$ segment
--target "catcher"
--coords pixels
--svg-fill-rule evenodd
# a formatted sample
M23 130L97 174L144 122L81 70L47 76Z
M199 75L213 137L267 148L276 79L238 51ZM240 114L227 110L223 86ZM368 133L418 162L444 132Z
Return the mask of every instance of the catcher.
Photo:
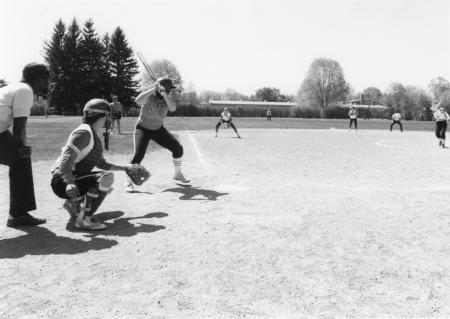
M109 114L109 105L104 99L93 99L88 101L83 110L82 124L71 133L65 145L52 170L51 187L57 196L66 200L63 206L75 221L74 227L89 230L101 230L107 227L93 216L107 195L111 192L114 179L113 171L125 171L135 183L141 184L151 176L142 166L119 166L107 162L103 156L103 147L99 137L107 122L107 118ZM103 171L93 171L94 166Z
M183 148L179 141L164 127L164 121L169 110L173 112L176 110L176 102L170 94L172 90L176 88L171 79L166 77L157 79L153 86L139 94L135 100L138 105L141 105L140 114L134 132L134 154L131 163L140 164L144 157L150 140L152 140L161 146L171 151L174 168L174 172L173 179L178 182L187 183L190 181L181 173L181 167L183 152ZM126 192L133 192L134 189L133 184L129 179L125 187Z

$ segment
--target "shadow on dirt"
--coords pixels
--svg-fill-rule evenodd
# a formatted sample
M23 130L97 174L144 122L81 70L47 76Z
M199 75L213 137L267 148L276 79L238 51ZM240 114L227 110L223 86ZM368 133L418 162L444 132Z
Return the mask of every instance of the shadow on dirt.
M221 196L227 195L230 193L222 193L212 190L202 189L198 187L175 187L177 188L172 188L164 190L163 192L168 192L179 193L183 195L178 198L181 200L206 200L213 201L217 200L217 198Z
M119 243L114 240L99 238L94 238L89 241L60 236L43 227L24 227L20 229L26 232L26 234L18 237L0 240L0 259L7 258L20 258L29 255L45 255L56 254L54 255L67 254L69 255L83 253L92 250L99 250L111 248Z
M118 244L119 242L111 239L99 238L96 236L115 236L128 237L136 235L139 233L151 233L165 228L164 226L158 225L144 224L139 221L150 218L163 218L169 215L162 212L149 213L143 216L135 217L120 218L125 213L118 211L100 213L96 215L100 220L106 224L108 228L102 231L95 232L77 229L73 225L73 221L68 222L66 229L71 232L81 232L87 234L83 237L90 240L78 239L61 236L41 226L33 227L24 227L19 229L27 233L17 237L0 240L0 259L9 258L20 258L29 255L62 255L64 254L71 255L83 253L93 250L99 250L108 249ZM130 221L137 221L135 224Z
M139 233L150 233L166 228L160 225L146 224L139 221L142 220L152 218L163 218L168 216L168 214L161 212L149 213L143 216L137 217L121 217L125 213L121 211L113 211L109 212L104 212L94 215L108 227L104 230L97 232L88 231L76 228L73 225L73 221L69 221L67 224L66 229L71 232L77 232L88 233L87 237L94 238L98 236L111 236L130 237L138 234ZM137 221L136 223L132 223L131 221Z

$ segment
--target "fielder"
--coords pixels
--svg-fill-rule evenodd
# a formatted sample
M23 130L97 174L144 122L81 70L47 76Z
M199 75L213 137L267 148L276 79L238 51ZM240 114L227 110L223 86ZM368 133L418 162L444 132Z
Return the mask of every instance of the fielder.
M392 115L392 122L390 126L390 131L392 132L393 127L396 123L397 124L400 126L400 131L403 132L403 127L401 121L401 114L397 112Z
M442 103L443 99L441 97L441 100L437 103L433 102L433 104L430 108L433 113L433 117L436 122L435 133L436 136L439 140L439 147L446 148L445 143L447 124L447 122L450 118L449 114L446 111L444 107L439 107Z
M117 126L119 135L121 135L121 128L120 123L123 111L123 109L122 105L118 100L118 98L115 94L112 99L113 99L113 101L110 105L111 123L111 133L113 133L114 129L114 123L117 122Z
M218 131L219 127L223 124L227 126L226 127L229 125L232 127L236 134L238 138L242 138L241 137L238 132L236 127L233 123L232 121L231 114L228 109L229 108L225 107L222 112L219 120L215 127L215 133L216 131L215 137L219 136L218 135Z
M164 127L164 121L169 110L173 112L176 110L176 102L170 94L176 87L170 78L164 77L156 80L153 86L138 95L135 100L138 105L141 105L140 114L134 132L134 153L131 164L140 164L144 158L150 139L172 152L172 157L174 168L173 180L187 184L190 181L181 173L181 168L183 152L183 148L179 141ZM133 181L128 180L125 189L128 192L134 192Z
M109 103L102 99L93 99L87 102L83 110L82 124L71 133L52 170L51 187L57 196L66 200L63 206L70 214L76 228L91 230L103 230L107 226L93 216L107 195L111 192L114 179L113 171L125 171L128 175L132 166L120 166L107 162L103 156L103 147L100 138L102 130L108 125L107 120L109 113ZM94 167L101 169L103 171L93 171ZM150 176L148 174L142 181Z
M270 126L271 125L272 117L272 113L270 107L268 110L267 108L266 115L266 122L267 126Z
M349 111L348 114L350 121L349 127L349 131L350 131L352 127L352 123L354 123L355 129L357 132L357 125L358 111L352 106Z
M26 131L27 121L33 103L34 95L46 95L49 88L49 71L46 65L34 63L30 63L24 67L21 82L0 88L0 164L9 166L9 184L10 200L9 217L7 223L7 227L14 227L30 225L37 225L45 223L45 219L36 218L28 213L36 209L36 205L33 181L31 157L31 149L27 144ZM9 130L12 125L12 135Z

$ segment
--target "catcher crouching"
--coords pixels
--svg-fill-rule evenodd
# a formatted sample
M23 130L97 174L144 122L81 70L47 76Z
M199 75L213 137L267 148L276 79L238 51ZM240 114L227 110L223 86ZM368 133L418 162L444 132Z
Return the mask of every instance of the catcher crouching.
M93 216L105 198L112 190L115 175L110 171L125 171L136 184L141 184L151 176L141 165L117 166L106 161L103 155L103 147L99 137L106 124L109 113L109 105L104 99L93 99L86 103L83 112L82 124L71 133L65 145L52 170L51 187L57 196L66 200L63 206L70 213L76 228L91 230L104 230L106 226ZM103 171L93 171L94 167Z

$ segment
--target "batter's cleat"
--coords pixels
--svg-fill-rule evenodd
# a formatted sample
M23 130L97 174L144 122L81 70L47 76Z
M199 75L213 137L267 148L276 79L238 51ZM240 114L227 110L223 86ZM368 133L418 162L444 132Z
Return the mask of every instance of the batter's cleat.
M179 173L175 175L174 174L173 179L176 181L183 183L188 183L191 181L187 179L186 179L182 173Z
M27 213L25 215L18 217L12 217L10 216L7 221L7 227L16 228L14 227L29 226L35 226L46 223L45 219L36 218Z
M67 210L67 211L70 215L71 218L77 218L79 214L79 206L71 200L68 199L64 202L63 207L63 208Z
M100 222L96 217L90 216L84 216L84 218L82 218L78 217L75 222L75 227L80 229L91 230L101 230L106 229L106 225Z

